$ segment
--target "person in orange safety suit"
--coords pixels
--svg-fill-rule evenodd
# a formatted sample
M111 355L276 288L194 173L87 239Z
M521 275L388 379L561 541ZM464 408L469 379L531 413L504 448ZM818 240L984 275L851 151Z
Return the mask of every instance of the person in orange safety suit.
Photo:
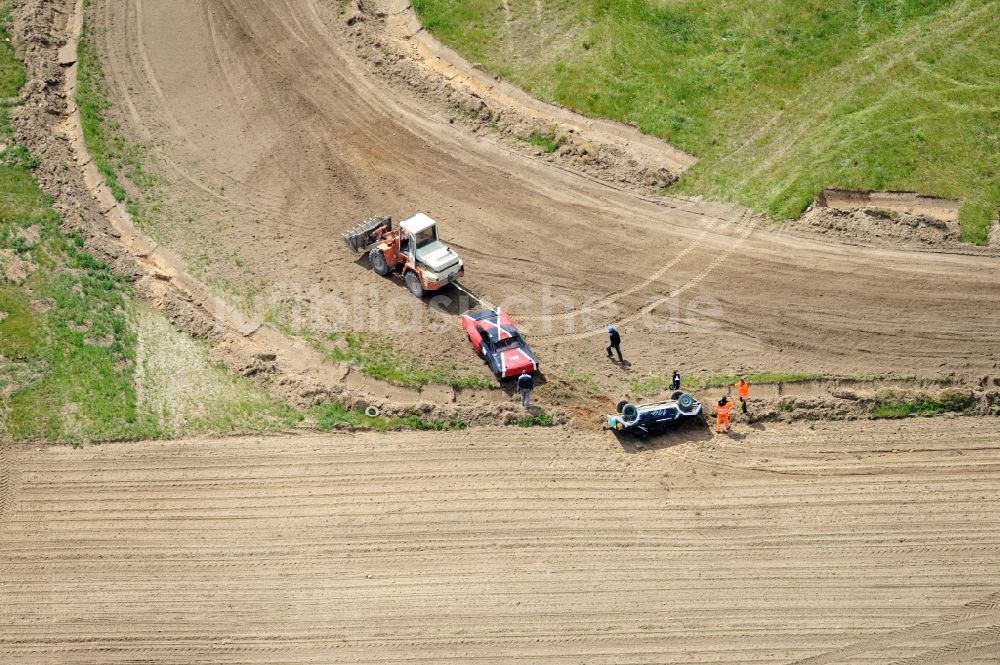
M748 400L750 385L746 380L746 377L740 377L739 381L735 385L735 386L740 402L740 410L742 414L749 416L748 405Z
M733 405L725 395L719 401L716 408L717 420L717 424L716 433L723 433L723 425L725 428L725 432L727 433L731 430L730 417L730 412Z

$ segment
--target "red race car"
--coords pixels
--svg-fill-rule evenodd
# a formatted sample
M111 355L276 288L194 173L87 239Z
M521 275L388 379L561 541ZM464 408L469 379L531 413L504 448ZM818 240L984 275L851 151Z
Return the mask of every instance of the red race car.
M514 321L500 310L497 309L462 315L462 324L472 344L474 350L483 357L495 375L500 379L519 376L523 371L536 372L539 368L539 361L518 330Z

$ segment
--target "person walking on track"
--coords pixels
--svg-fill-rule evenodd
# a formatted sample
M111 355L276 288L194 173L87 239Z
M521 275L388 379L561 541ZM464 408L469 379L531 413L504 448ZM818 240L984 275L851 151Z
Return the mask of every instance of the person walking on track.
M610 343L606 350L608 358L612 358L612 349L616 350L619 361L623 363L624 361L620 347L621 341L621 337L618 331L612 326L608 326L609 339Z
M742 414L749 416L750 414L748 410L748 401L750 385L746 380L746 376L741 376L739 380L735 385L740 403L740 410Z
M723 426L725 429L725 433L729 433L731 428L730 419L730 412L733 405L725 395L718 402L716 410L717 422L716 433L720 434L723 433Z
M531 393L533 389L533 378L527 370L523 370L517 381L517 387L521 395L521 402L523 407L527 409L530 405Z

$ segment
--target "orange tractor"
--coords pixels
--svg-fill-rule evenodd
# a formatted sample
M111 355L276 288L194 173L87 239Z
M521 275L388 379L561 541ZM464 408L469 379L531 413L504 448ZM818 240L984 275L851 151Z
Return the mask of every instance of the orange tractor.
M345 243L353 253L367 252L371 267L379 275L386 276L394 272L401 273L408 289L418 298L422 298L426 292L440 289L464 275L464 265L460 258L439 239L436 221L422 213L418 213L401 222L398 229L393 230L391 216L371 217L342 235Z

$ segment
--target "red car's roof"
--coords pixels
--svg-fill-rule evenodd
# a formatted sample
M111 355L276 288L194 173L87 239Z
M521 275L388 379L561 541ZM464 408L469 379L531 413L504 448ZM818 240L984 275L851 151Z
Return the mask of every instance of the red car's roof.
M499 310L488 310L486 311L463 315L463 318L473 322L475 328L481 331L493 341L501 341L519 334L514 321L507 315Z

